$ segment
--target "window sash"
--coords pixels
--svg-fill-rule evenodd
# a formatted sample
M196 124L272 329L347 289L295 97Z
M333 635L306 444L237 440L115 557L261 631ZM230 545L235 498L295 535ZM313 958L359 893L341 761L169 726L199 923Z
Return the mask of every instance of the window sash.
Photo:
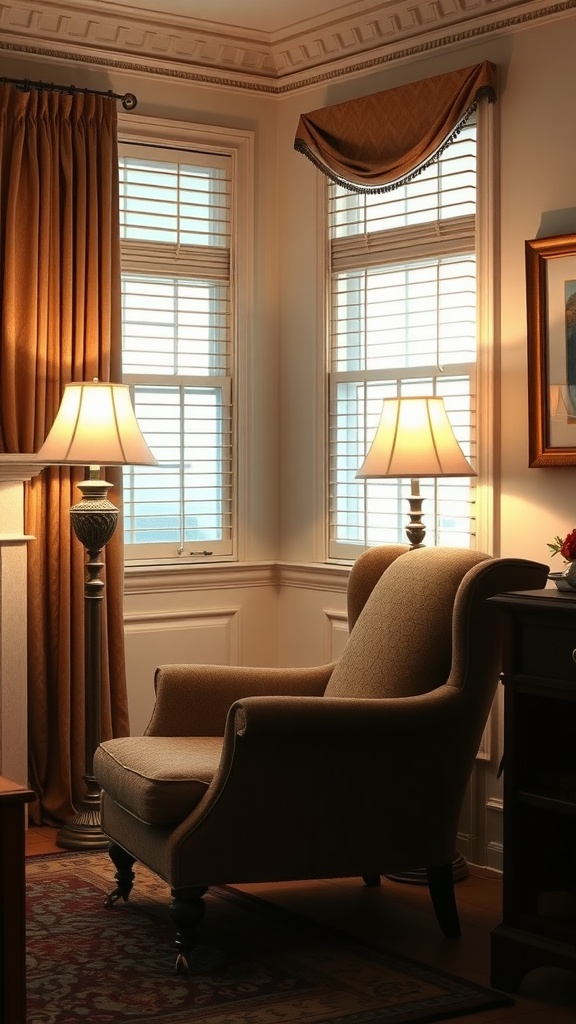
M169 376L184 375L227 375L230 365L230 343L229 287L224 283L189 277L170 277L165 274L124 274L122 280L123 363L125 375L152 372Z
M201 559L233 557L234 486L233 481L232 317L231 313L232 191L230 157L134 145L121 148L123 380L131 386L135 410L143 433L160 466L124 468L124 522L126 558L142 561L180 558Z
M133 378L128 375L124 380L130 385L135 410L145 438L160 463L158 467L126 467L124 471L124 524L126 544L145 549L148 558L161 557L169 548L174 554L191 557L228 554L232 538L233 489L231 468L232 436L231 384L230 379L178 378Z

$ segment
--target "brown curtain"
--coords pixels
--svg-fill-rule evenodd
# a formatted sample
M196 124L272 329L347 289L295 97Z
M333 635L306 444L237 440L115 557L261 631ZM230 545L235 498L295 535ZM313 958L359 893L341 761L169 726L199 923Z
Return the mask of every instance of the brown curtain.
M305 155L329 178L351 190L371 192L385 191L421 170L434 159L451 140L482 98L495 101L496 67L488 61L477 65L317 110L300 116L294 147Z
M117 129L116 103L108 97L40 91L22 92L12 85L0 85L0 450L9 453L37 451L53 423L65 383L94 378L120 380L121 366ZM69 508L81 498L75 484L84 476L81 470L45 469L26 489L25 528L35 539L28 545L28 683L30 784L39 797L33 818L56 824L74 817L74 801L84 792L84 614L85 551L71 531ZM102 671L102 726L104 738L128 733L122 605L124 572L120 530L105 550ZM107 470L108 478L118 485L119 473Z

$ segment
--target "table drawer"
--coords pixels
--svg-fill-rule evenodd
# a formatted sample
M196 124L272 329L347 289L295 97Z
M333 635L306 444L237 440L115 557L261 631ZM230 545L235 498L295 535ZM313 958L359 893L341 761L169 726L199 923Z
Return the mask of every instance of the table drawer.
M533 623L529 628L523 630L516 656L513 671L522 675L574 683L576 693L576 628L554 628L550 622L545 625Z

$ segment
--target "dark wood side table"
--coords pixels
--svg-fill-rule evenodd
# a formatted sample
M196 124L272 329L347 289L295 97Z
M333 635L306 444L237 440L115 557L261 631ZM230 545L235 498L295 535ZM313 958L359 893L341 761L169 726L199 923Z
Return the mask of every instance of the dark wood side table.
M35 794L30 790L0 776L0 1008L0 1024L26 1024L26 973L25 968L26 946L25 888L25 804L35 799Z
M491 934L491 985L505 991L517 991L526 972L538 967L576 968L576 593L546 590L502 594L490 599L506 613L509 632L502 679L505 693L504 752L503 908L502 921Z

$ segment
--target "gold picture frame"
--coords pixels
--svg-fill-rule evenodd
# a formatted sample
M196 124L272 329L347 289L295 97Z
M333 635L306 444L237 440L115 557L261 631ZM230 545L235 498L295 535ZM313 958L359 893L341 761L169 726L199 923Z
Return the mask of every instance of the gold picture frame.
M570 234L525 241L527 320L529 426L529 467L534 468L576 466L576 234Z

